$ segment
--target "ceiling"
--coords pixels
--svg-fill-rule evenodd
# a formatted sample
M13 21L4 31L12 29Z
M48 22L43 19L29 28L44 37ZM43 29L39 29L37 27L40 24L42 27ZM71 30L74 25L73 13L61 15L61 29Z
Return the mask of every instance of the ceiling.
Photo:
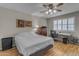
M62 12L58 12L55 14L49 16L44 13L40 13L40 11L44 10L46 8L42 7L42 4L44 3L0 3L0 7L2 7L14 10L21 12L30 14L36 16L43 17L47 17L45 18L49 17L53 17L66 14L74 12L79 11L79 3L64 3L64 5L58 8L62 10Z

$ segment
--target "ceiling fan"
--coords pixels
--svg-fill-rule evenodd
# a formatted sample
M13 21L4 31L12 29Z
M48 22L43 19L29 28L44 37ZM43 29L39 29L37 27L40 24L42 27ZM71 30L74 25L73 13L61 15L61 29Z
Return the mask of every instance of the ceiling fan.
M52 3L54 4L51 3L49 4L45 4L41 5L47 10L40 11L40 13L53 14L51 13L61 12L63 10L57 8L63 5L63 3Z

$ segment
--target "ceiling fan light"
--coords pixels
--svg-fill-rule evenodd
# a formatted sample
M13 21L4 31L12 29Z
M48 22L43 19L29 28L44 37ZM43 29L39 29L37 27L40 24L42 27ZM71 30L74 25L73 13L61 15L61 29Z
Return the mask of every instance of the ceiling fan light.
M50 12L46 11L45 13L48 14Z
M52 10L50 9L47 11L52 12Z
M55 13L58 11L54 10L52 11Z

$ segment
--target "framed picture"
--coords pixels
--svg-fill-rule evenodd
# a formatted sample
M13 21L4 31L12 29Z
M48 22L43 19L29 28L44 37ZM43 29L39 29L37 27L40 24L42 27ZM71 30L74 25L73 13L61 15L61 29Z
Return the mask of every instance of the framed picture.
M32 21L27 21L19 19L16 19L16 27L32 27Z
M24 27L32 27L32 21L25 21L24 23Z

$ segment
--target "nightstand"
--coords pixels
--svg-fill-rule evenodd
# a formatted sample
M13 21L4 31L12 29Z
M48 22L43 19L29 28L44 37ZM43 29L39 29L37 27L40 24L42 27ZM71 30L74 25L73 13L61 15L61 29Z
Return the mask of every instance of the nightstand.
M8 37L6 38L2 38L2 50L6 50L12 48L12 41L13 37Z

